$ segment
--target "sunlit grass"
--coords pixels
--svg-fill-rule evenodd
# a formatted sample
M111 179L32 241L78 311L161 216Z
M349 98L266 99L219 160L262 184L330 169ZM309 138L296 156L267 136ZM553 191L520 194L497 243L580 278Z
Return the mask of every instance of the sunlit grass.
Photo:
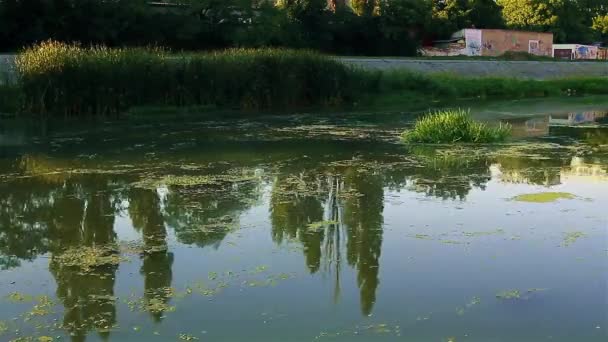
M504 141L510 136L511 130L511 126L502 124L495 127L491 127L483 123L478 122L472 119L468 111L461 110L448 110L429 114L417 120L413 128L403 133L402 138L406 143L431 143L435 144L450 143L491 143Z
M172 54L161 49L86 47L49 41L44 42L25 50L17 59L17 68L25 99L25 109L31 113L70 116L95 115L116 115L134 106L202 106L211 105L224 108L247 109L291 108L300 106L333 105L353 102L362 77L350 67L330 58L314 52L279 49L234 49L218 52L179 54Z

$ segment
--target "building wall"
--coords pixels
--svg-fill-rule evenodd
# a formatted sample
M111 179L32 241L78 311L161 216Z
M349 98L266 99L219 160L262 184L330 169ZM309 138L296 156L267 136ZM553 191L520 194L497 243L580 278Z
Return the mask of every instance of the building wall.
M502 30L489 30L485 29L481 30L481 41L480 54L483 56L498 56L503 54L508 51L519 52L529 52L536 55L552 57L553 51L553 33L547 33L518 31ZM531 40L534 44L530 46Z
M596 46L576 44L553 44L553 53L554 57L559 58L566 55L565 51L569 51L572 59L590 60L601 59L606 59L606 50L600 48Z

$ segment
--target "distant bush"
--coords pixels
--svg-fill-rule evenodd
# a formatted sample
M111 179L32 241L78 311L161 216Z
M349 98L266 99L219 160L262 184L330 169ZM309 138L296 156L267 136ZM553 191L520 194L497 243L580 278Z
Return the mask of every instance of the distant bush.
M243 109L260 109L350 103L358 91L369 79L361 76L353 69L337 61L313 52L276 49L261 49L257 50L237 49L213 53L191 54L170 54L160 49L112 49L100 46L88 48L50 41L36 45L23 52L17 59L17 67L24 96L26 109L31 113L73 115L114 115L134 105L180 106L213 105Z
M405 142L412 143L431 143L435 144L450 143L490 143L503 141L509 137L511 132L511 127L508 125L500 125L495 127L491 127L472 119L468 112L463 110L448 110L429 114L417 120L413 128L403 133L402 138Z
M498 58L502 60L521 61L540 61L553 60L553 58L548 56L540 56L536 55L523 51L507 51L498 57Z

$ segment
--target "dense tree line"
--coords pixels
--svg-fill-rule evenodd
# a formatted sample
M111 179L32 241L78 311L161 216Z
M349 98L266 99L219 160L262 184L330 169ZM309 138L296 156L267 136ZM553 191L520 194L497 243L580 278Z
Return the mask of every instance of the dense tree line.
M183 0L153 5L147 0L0 0L0 50L13 51L36 42L49 39L121 46L159 45L178 50L193 50L238 47L279 46L316 49L332 53L360 55L412 55L421 43L448 37L453 32L462 28L509 28L550 31L555 33L557 42L589 43L608 40L608 5L605 0L276 0Z

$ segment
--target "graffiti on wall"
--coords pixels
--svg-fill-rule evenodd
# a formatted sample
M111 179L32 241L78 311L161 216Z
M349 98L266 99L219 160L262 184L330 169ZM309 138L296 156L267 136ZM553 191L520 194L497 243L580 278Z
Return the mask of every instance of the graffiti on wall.
M597 59L598 55L598 47L594 46L586 46L580 45L576 47L576 58L579 59Z
M466 55L471 56L481 56L482 46L482 31L475 29L465 29L465 36L466 48L465 46Z

